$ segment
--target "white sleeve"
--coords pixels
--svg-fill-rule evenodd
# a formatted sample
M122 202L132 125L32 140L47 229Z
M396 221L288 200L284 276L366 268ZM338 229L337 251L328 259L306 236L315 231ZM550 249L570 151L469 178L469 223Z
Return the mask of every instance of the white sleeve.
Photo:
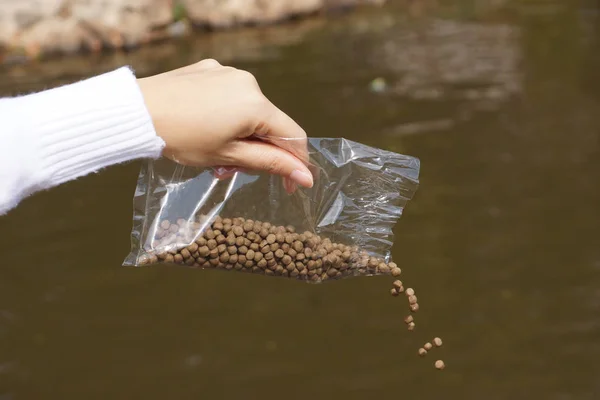
M47 189L118 163L140 158L158 158L166 144L156 133L134 74L127 66L86 80L37 93L12 98L0 99L0 215L5 214L24 198L38 191Z

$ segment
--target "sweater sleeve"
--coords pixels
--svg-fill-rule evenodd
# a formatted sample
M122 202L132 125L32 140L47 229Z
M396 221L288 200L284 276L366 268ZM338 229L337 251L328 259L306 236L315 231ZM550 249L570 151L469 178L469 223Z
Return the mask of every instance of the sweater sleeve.
M0 99L0 215L7 213L26 197L36 192L47 189L115 164L141 158L158 158L166 144L156 133L132 69L124 67L86 80L36 93L12 98Z

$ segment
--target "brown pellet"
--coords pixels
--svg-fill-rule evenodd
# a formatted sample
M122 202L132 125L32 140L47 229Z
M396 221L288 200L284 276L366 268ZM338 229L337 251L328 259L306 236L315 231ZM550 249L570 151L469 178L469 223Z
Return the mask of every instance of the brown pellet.
M418 351L419 356L424 357L426 354L427 356L427 350L423 348L420 348Z
M186 259L191 257L191 253L185 248L181 250L181 255Z
M410 305L410 310L413 312L417 312L419 310L419 306L417 302L416 304Z
M391 271L391 275L395 277L400 276L401 274L401 269L399 268L392 268Z
M417 304L417 296L413 295L412 295L408 297L409 304L413 305L416 304Z
M390 272L390 268L384 263L380 263L379 268L379 272L384 273L386 274Z
M413 331L414 330L416 325L415 324L414 322L410 322L408 325L408 329L409 331Z
M408 324L414 321L414 319L412 315L409 315L405 317L404 320L405 323Z
M442 345L442 340L438 337L437 337L433 339L433 344L437 347L441 347Z
M399 294L396 288L392 288L390 291L391 295L395 297L399 295Z
M407 297L408 296L413 296L415 293L413 288L407 288L405 293Z
M443 370L445 368L445 364L444 361L440 360L437 360L434 365L436 369L441 370Z
M430 342L426 342L428 343L425 343L423 347L424 347L424 349L428 350L428 351L432 349L433 347L433 346Z
M293 242L293 248L296 252L300 252L302 251L304 246L303 245L301 241L297 240L298 241Z
M155 262L173 260L180 264L185 263L197 264L201 267L208 266L250 272L259 265L280 275L303 279L311 279L315 282L355 275L388 274L399 275L400 270L394 262L386 263L383 259L369 255L366 251L360 250L358 246L332 242L329 238L321 237L310 231L299 232L292 226L276 226L266 222L238 217L230 218L215 217L210 221L208 216L198 215L191 221L181 217L175 224L167 220L160 221L160 226L153 244L154 248L175 245L181 247L159 255ZM405 291L401 281L395 281L390 292L394 297ZM409 291L407 295L413 312L419 308L415 295ZM198 233L191 244L184 244L196 231ZM147 264L151 260L149 255L143 262Z

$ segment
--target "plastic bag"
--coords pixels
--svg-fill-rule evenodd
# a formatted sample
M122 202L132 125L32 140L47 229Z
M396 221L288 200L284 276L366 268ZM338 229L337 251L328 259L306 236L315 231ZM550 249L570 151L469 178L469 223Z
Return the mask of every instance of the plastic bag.
M400 274L400 269L391 259L390 250L393 243L393 227L417 189L420 161L416 158L378 149L345 139L331 138L310 138L306 140L277 139L277 145L304 159L314 178L314 186L309 189L292 187L278 176L262 173L233 172L229 177L218 177L214 170L183 166L167 159L151 160L142 166L134 198L134 213L130 253L124 261L124 266L138 266L162 263L186 265L190 267L220 269L287 277L313 282L361 275Z

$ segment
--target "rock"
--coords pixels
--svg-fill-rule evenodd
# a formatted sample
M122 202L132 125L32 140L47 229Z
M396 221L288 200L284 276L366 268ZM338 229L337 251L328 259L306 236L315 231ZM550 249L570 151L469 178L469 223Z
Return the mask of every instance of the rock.
M72 0L71 11L72 17L77 19L90 29L106 46L116 48L133 46L147 41L153 29L166 26L172 22L171 0Z
M84 42L85 32L82 28L78 26L77 21L70 19L65 20L61 18L45 19L20 35L19 42L19 46L23 48L30 57L35 58L47 52L66 52L68 53L78 51Z
M313 13L321 9L324 5L324 0L180 0L187 13L187 14L194 24L221 28L244 24L262 24L275 22L293 16Z
M221 28L252 24L268 24L294 17L312 14L331 7L352 6L361 3L379 3L385 0L0 0L0 56L15 49L24 49L29 56L36 57L49 53L70 53L78 51L82 47L96 51L106 48L132 47L154 40L185 35L190 31L188 22L180 17L186 17L195 25Z

